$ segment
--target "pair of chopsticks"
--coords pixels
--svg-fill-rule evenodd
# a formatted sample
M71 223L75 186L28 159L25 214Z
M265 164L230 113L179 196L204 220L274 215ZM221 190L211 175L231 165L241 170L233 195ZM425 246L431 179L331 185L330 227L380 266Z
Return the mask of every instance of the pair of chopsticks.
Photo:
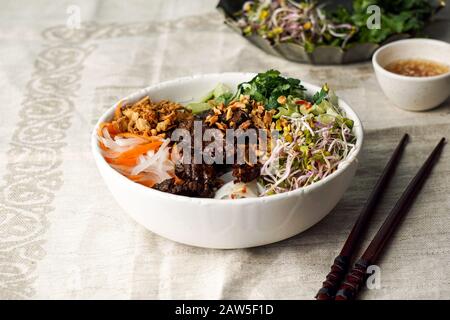
M405 134L402 138L391 157L378 180L349 235L340 253L335 259L330 271L322 285L316 296L317 300L353 300L364 284L364 282L367 278L367 268L375 263L386 244L404 216L406 215L435 163L444 145L445 138L442 138L407 187L391 211L373 239L359 260L355 264L352 269L348 272L351 260L358 242L366 229L370 218L382 194L390 180L402 154L408 139L408 134Z

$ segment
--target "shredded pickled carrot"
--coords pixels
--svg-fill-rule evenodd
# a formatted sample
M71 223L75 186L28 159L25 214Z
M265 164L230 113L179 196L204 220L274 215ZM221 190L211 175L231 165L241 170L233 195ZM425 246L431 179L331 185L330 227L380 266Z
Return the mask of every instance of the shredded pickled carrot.
M125 174L126 177L135 182L137 182L145 177L144 176L143 174L133 175L129 174Z
M160 180L160 173L156 171L152 171L148 170L136 175L131 174L135 166L138 165L140 157L151 151L157 152L164 141L161 137L155 136L142 135L130 132L121 132L116 121L123 115L122 112L123 101L120 101L114 111L113 121L100 123L97 130L99 137L105 138L109 141L109 137L106 137L104 129L106 129L113 141L119 143L118 138L123 139L142 139L126 144L118 144L116 149L116 144L110 144L115 147L109 148L102 139L98 142L104 158L112 167L130 180L148 187L152 187ZM119 152L116 150L126 150ZM168 172L171 176L173 173Z
M151 188L152 187L156 184L156 181L150 177L151 173L146 173L148 174L141 174L135 175L125 174L126 177L135 182Z
M105 151L109 151L109 149L105 146L103 142L99 141L99 147L103 150Z
M122 158L133 158L143 154L151 150L156 150L162 143L162 141L155 141L155 142L144 144L138 145L128 150L121 153L119 157Z
M156 183L157 182L151 179L145 179L147 180L134 181L148 187L152 188Z
M100 137L103 137L103 129L106 128L111 136L112 137L113 137L120 133L120 131L116 129L112 122L110 123L104 122L100 124L97 131L97 132Z
M151 150L156 151L162 143L162 141L157 141L149 143L138 145L128 150L121 153L117 158L111 159L107 158L107 161L112 164L128 166L136 166L138 159L138 157L146 153Z

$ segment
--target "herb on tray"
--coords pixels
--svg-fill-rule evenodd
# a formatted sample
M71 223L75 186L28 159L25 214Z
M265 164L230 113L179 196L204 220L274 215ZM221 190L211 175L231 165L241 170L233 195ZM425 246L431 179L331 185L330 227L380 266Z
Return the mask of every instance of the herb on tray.
M351 10L341 6L335 9L328 9L324 3L320 4L316 1L296 1L290 0L284 1L257 0L253 1L247 1L242 5L242 10L236 13L237 23L246 37L256 34L266 39L272 43L294 43L303 46L307 52L311 52L318 46L337 46L345 49L356 43L381 43L395 34L419 32L439 7L434 9L427 0L353 0ZM381 28L369 29L366 23L373 13L366 10L372 5L377 5L380 9Z
M367 42L374 43L379 43L385 40L389 37L395 34L408 33L413 33L418 32L424 28L426 22L432 15L433 9L429 2L424 0L395 0L391 1L383 0L354 0L352 9L351 11L341 7L336 11L330 14L332 20L342 23L350 23L356 27L358 31L355 36L353 41L363 43ZM381 14L380 18L381 28L368 29L367 22L372 13L367 13L368 7L376 4L380 8Z

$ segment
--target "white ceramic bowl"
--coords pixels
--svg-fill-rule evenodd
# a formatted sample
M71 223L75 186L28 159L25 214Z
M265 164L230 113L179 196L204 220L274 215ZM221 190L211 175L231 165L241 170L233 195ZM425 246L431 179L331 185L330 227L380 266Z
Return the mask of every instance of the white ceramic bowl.
M406 110L415 111L422 111L431 109L439 105L447 99L450 94L450 72L440 75L428 77L413 77L400 75L388 71L384 68L390 63L397 60L412 59L425 59L430 60L450 66L450 44L442 41L429 39L407 39L390 43L377 50L373 56L372 61L377 79L385 95L398 107Z
M350 184L357 168L357 158L363 142L363 131L361 123L354 111L340 99L339 104L345 111L348 117L354 120L354 132L357 138L356 146L338 170L321 181L301 189L281 194L266 197L230 200L222 200L179 196L155 190L133 182L112 169L101 155L96 136L96 127L93 131L91 141L93 154L98 168L108 187L121 207L139 223L154 233L178 242L196 246L214 248L241 248L257 246L271 243L291 237L314 225L328 214L338 202ZM148 94L153 100L168 99L184 103L193 99L197 100L219 83L223 83L234 89L238 84L251 79L255 74L243 73L203 74L202 75L177 79L149 87L127 97L126 101L135 101ZM113 106L99 119L99 123L112 119L115 107ZM319 91L319 87L303 83L309 94ZM111 206L118 205L111 202Z

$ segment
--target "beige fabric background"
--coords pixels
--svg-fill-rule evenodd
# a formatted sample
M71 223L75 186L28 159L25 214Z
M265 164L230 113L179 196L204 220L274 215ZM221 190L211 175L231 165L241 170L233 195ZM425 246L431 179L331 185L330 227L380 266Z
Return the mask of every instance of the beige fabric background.
M297 64L266 55L226 28L214 7L217 1L32 1L2 1L0 16L0 253L0 299L66 298L85 299L101 298L134 299L163 298L312 299L347 235L388 156L403 133L408 131L412 137L393 182L389 187L370 228L367 240L373 235L413 174L441 136L450 137L450 101L430 112L412 113L395 109L379 90L370 62L348 66L313 66ZM338 205L324 220L309 230L288 240L259 248L224 251L187 247L156 236L135 223L117 205L98 174L89 150L89 135L98 116L117 99L139 88L165 80L197 73L231 71L260 71L275 67L286 74L317 84L327 81L360 115L366 130L366 141L360 168L352 186ZM450 299L450 149L446 147L440 161L408 216L401 226L381 261L381 290L365 290L360 298L369 299L405 298L410 299ZM81 8L82 29L74 31L66 28L67 8L71 3ZM440 27L443 36L449 36L448 26Z

